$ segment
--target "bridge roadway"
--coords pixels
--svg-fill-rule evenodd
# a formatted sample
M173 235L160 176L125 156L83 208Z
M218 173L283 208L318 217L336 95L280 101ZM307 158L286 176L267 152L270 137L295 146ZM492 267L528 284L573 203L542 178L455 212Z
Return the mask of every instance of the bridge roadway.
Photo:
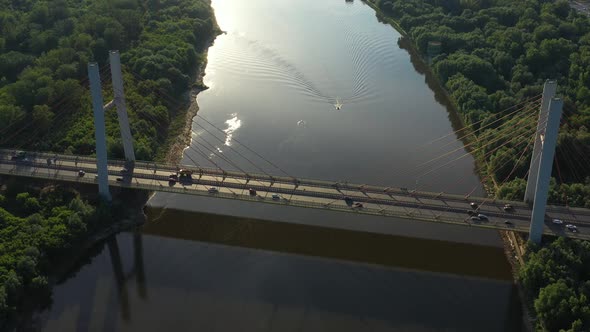
M529 206L521 202L513 202L440 193L413 191L401 188L393 188L276 176L261 174L247 173L183 165L175 165L138 161L134 163L133 174L124 175L120 172L127 162L120 160L108 160L109 182L111 186L126 187L146 190L217 197L222 198L310 208L327 209L337 211L370 215L389 216L412 220L417 220L496 229L510 229L524 232L528 232L531 210ZM11 161L14 150L0 150L0 174L12 175L84 183L96 184L96 159L91 157L28 152L26 161ZM577 238L590 239L590 210L557 206L548 206L544 233ZM192 182L170 186L168 180L170 174L177 171L179 167L194 171ZM488 221L470 221L467 211L471 209L469 202L474 202L480 205L480 212L488 216ZM555 217L578 227L579 232L573 233L564 228L551 222ZM363 208L349 207L344 200L347 195L355 202L362 202ZM510 212L505 212L502 208L508 202L515 208ZM213 194L207 192L210 187L217 187L220 192ZM258 191L256 196L249 196L248 188ZM87 173L84 177L77 176L80 169ZM271 194L279 194L281 199L273 200ZM505 224L506 219L512 224Z

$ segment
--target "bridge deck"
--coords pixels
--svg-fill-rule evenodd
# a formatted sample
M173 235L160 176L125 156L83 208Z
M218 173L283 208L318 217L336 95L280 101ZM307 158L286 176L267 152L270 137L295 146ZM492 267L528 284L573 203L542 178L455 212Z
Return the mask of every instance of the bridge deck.
M119 160L109 160L109 185L155 191L218 197L222 199L234 199L271 204L278 204L308 208L326 209L335 211L368 215L388 216L407 219L495 229L510 229L528 233L531 210L529 206L521 202L502 201L475 197L467 197L443 193L415 192L399 188L392 188L275 176L227 171L183 165L182 168L191 169L194 173L191 183L169 186L168 179L171 172L176 172L179 166L149 162L136 162L131 176L123 176L120 171L126 162ZM13 150L0 150L0 174L83 183L96 184L96 160L91 157L84 157L43 153L28 153L28 162L10 160ZM548 206L545 229L544 234L590 239L590 210L556 206ZM470 201L480 204L480 212L488 216L489 221L472 221L467 214ZM555 217L578 227L578 233L571 233L561 225L554 225L551 221ZM362 208L349 207L344 200L345 196L363 204ZM514 206L514 210L506 213L502 208L507 202ZM217 187L220 192L212 194L207 191L211 187ZM249 188L258 191L256 196L249 196ZM83 177L78 176L78 170L84 170L87 174ZM48 158L57 158L57 164L47 162ZM282 199L272 199L272 194L279 194ZM506 220L511 221L511 225L505 224ZM116 181L121 178L125 181Z

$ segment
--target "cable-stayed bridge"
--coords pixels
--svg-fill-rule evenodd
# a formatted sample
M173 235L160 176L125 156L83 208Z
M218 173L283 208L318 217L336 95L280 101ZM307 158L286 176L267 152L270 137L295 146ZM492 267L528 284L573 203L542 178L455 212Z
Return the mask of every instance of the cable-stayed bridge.
M194 174L191 178L171 185L169 176L178 171L178 165L136 161L133 168L126 160L108 160L108 185L112 186L201 196L205 196L298 207L322 209L366 215L373 215L494 229L515 230L525 232L529 230L532 208L524 202L503 201L480 197L470 197L440 193L414 191L403 188L393 188L307 179L297 179L281 176L272 176L234 171L222 171L218 169L181 166ZM0 174L12 175L78 183L97 184L97 159L90 157L31 152L26 152L27 161L10 160L15 152L11 150L0 150ZM556 206L548 206L543 233L586 239L590 239L590 210ZM471 203L478 204L478 211L490 219L477 221L471 220L467 212L472 210ZM552 224L553 218L578 226L578 233L571 232L561 225ZM511 204L513 209L504 212L504 204ZM84 176L80 176L79 170L84 171ZM349 198L353 203L347 202L344 198ZM354 206L359 202L363 207ZM253 196L251 190L257 191Z
M96 184L102 197L110 201L110 186L194 195L341 212L392 217L392 223L399 219L424 221L493 229L506 229L529 232L532 240L539 242L543 233L590 240L590 210L563 206L547 206L548 191L562 111L563 101L555 96L557 84L553 81L547 81L542 95L533 96L499 114L495 120L484 124L480 121L450 134L462 139L486 128L495 128L498 135L484 143L474 140L463 147L446 152L417 166L421 171L417 180L470 154L463 149L467 148L472 152L479 151L486 157L507 146L518 152L518 163L526 161L531 152L525 202L500 201L489 197L471 197L473 192L457 195L421 191L417 188L408 189L305 179L294 177L247 146L236 140L201 116L196 117L205 122L196 124L221 142L232 139L246 151L226 145L238 156L259 171L247 172L241 167L241 163L222 153L203 137L198 137L187 147L214 166L209 168L186 155L194 165L183 165L136 161L123 90L123 78L118 52L112 51L110 64L114 100L105 105L103 101L99 67L94 63L89 64L89 80L93 103L96 146L96 158L92 157L16 150L0 150L0 174L91 184ZM107 160L104 112L114 107L117 111L126 160ZM270 165L284 175L278 176L265 171L254 158ZM517 168L515 164L502 182L507 181ZM497 167L509 167L510 159ZM223 137L213 134L216 129ZM0 139L0 145L7 141Z

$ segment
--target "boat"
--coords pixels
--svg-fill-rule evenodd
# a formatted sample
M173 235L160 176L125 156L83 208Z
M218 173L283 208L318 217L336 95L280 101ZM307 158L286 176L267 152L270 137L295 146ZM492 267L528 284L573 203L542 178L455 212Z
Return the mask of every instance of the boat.
M343 104L337 99L335 104L334 105L334 106L336 110L340 110L342 108Z

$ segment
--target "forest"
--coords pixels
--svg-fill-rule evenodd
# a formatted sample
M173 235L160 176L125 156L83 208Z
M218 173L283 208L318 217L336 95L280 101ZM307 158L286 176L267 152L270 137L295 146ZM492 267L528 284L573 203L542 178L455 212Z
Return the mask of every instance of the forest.
M212 10L206 0L109 0L85 1L63 0L36 1L30 0L0 0L0 146L80 154L94 154L94 134L87 76L87 62L99 62L105 102L112 98L107 51L115 49L121 52L128 109L137 158L141 160L151 160L157 155L168 135L171 121L177 113L186 109L187 92L193 83L197 70L205 60L203 51L218 30ZM123 157L121 138L118 134L116 112L106 112L109 157ZM168 105L164 100L173 99L180 102ZM162 93L170 98L161 98Z
M99 63L105 102L112 98L108 52L114 49L121 51L127 103L136 155L139 160L151 160L165 153L167 137L171 136L171 121L185 112L189 88L204 89L193 81L205 60L204 51L218 31L212 9L206 0L108 0L85 1L63 0L0 0L0 146L88 155L94 154L94 129L87 77L87 62ZM76 191L60 186L40 187L12 185L0 186L0 330L4 323L13 320L22 309L27 298L35 298L37 303L44 303L50 296L51 267L64 258L64 254L112 221L111 214L115 208L98 202L89 205ZM109 157L124 157L116 112L106 112ZM179 100L171 105L164 100Z
M557 331L578 332L590 330L590 242L559 238L542 248L530 243L526 251L526 264L519 270L519 278L529 296L534 299L534 307L538 319L536 328L540 331Z
M568 1L530 0L520 1L500 0L370 0L401 27L430 66L456 107L466 126L471 129L475 145L472 150L482 166L483 179L492 177L498 197L514 200L522 200L526 186L526 175L532 157L519 158L525 148L526 140L514 141L511 137L524 137L536 129L538 107L530 108L531 116L506 116L505 110L514 105L527 105L542 92L543 84L547 79L557 79L558 93L565 102L549 195L550 202L590 208L590 45L590 19L570 9ZM550 240L542 247L529 243L524 259L525 263L519 268L518 279L524 288L536 314L536 331L590 331L590 242L563 238ZM434 52L429 47L433 44L440 48Z
M536 129L538 107L528 107L540 94L547 79L557 79L558 93L565 101L551 185L550 202L590 208L590 61L590 18L569 8L568 1L536 0L516 1L504 0L369 0L377 5L384 14L395 20L407 34L420 54L426 60L454 103L464 122L472 131L471 139L476 142L472 149L479 162L482 176L493 183L498 197L519 200L523 198L526 185L526 177L531 160L530 153L520 155L527 145L527 140ZM504 116L518 107L525 109L516 117ZM431 47L434 42L439 48L435 53ZM520 133L520 139L513 138Z
M82 200L79 193L74 190L59 186L36 187L12 184L0 193L0 330L6 322L12 321L21 308L26 297L35 299L39 303L47 303L51 291L49 279L53 267L63 257L71 254L70 250L83 241L90 234L110 220L110 209L101 205L97 208Z

